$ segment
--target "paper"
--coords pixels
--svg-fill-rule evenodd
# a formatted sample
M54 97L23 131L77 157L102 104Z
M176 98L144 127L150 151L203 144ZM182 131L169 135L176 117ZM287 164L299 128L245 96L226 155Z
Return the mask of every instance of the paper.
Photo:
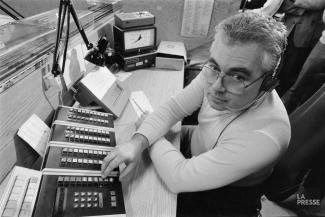
M210 24L211 18L214 2L214 0L185 0L184 3L183 17L182 21L181 36L186 37L203 37L207 36Z
M37 115L33 114L19 129L17 135L21 138L31 146L40 156L44 157L46 146L47 141L50 131L50 129Z
M149 113L153 112L153 109L149 101L145 95L143 91L135 91L133 92L132 92L129 99L138 117L142 117L140 116L145 113Z
M78 45L74 47L71 49L67 50L66 60L65 64L64 73L63 75L67 88L69 88L78 80L79 80L86 71L86 68L81 44L78 44ZM63 59L61 55L60 62L60 66L62 70L62 65Z
M98 67L98 70L96 71L91 72L84 77L81 81L97 98L101 100L105 95L109 88L113 85L116 80L116 77L105 67Z
M130 72L118 72L120 73L116 73L115 75L119 81L123 82L124 81L133 74Z

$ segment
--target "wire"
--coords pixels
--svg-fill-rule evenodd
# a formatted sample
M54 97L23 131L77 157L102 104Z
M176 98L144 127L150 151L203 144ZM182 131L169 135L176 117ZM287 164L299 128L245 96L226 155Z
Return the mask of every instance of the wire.
M45 92L46 92L45 88L45 84L44 77L43 73L41 73L42 79L41 77L42 81L42 92L46 100L49 104L53 111L54 110L55 110L54 106L53 106Z
M248 111L251 106L246 109L240 112L237 116L227 123L227 125L223 128L218 137L215 144L211 149L214 149L218 143L219 140L221 136L228 126L234 121L247 111Z

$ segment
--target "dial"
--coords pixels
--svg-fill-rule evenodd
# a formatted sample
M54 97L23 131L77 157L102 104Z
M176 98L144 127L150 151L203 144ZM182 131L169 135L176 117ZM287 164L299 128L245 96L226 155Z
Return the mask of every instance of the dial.
M124 36L125 50L127 50L139 48L139 49L145 47L152 46L154 45L155 35L155 29L142 29L144 30L139 30L129 31L125 32Z

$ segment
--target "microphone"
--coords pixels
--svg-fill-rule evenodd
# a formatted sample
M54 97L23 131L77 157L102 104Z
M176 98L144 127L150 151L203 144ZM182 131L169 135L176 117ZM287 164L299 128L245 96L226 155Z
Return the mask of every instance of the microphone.
M94 64L99 66L103 66L105 64L106 54L107 56L106 48L107 50L108 40L105 38L107 37L101 37L98 42L97 47L92 48L85 57L86 60Z

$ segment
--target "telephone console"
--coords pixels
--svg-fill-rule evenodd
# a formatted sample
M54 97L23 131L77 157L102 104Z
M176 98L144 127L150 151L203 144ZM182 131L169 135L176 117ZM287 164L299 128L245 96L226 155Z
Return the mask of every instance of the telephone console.
M94 111L86 109L78 108L63 106L59 106L56 111L54 116L54 120L58 122L63 121L78 123L83 124L93 125L106 127L113 128L114 126L113 122L114 118L113 114L102 112Z
M48 169L57 170L63 169L72 171L71 170L79 171L92 170L93 172L97 172L101 170L101 166L103 162L103 160L111 150L96 149L92 148L83 148L79 147L77 148L72 146L68 147L54 146L49 146L45 155L42 167L44 171ZM115 169L112 174L117 175L119 170Z
M112 128L97 127L86 125L77 124L69 123L53 123L49 139L50 144L52 141L65 144L71 144L82 145L80 144L89 145L93 145L111 147L116 147L115 133Z
M62 172L58 173L37 171L17 166L15 166L11 174L6 188L0 202L0 217L48 217L97 216L120 217L126 217L121 181L120 183L118 179L118 175L113 175L104 179L98 174L91 174L81 173L71 174Z
M98 175L81 175L55 174L43 174L41 184L33 217L45 217L49 216L58 217L87 216L104 216L125 217L125 211L122 188L117 176L111 176L104 179Z
M0 217L11 217L15 216L24 217L31 217L36 200L38 191L41 181L41 172L21 167L15 166L10 175L9 181L7 186L3 195L0 195L1 202L0 205Z

